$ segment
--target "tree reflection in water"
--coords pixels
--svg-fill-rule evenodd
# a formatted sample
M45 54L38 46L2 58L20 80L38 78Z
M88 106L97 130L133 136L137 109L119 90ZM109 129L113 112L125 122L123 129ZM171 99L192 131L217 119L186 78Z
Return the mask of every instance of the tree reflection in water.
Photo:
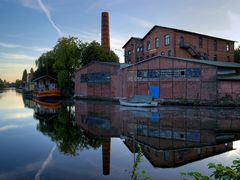
M37 129L45 135L51 138L51 140L55 142L60 152L64 153L66 155L70 155L74 156L78 155L78 152L83 150L84 149L91 149L91 148L95 149L99 148L102 144L103 140L102 139L98 139L92 138L86 135L86 134L83 130L74 125L76 124L75 121L73 113L71 111L71 106L66 105L62 105L58 110L56 113L58 115L48 121L40 120L39 118L39 122L37 126Z

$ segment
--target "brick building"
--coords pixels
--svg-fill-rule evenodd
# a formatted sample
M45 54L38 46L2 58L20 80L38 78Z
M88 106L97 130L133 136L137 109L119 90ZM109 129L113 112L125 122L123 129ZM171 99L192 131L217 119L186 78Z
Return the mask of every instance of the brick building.
M123 48L125 48L125 64L93 61L86 66L81 68L76 72L75 83L75 96L91 98L109 98L113 99L126 98L135 95L150 95L161 101L179 102L184 100L195 102L217 102L226 97L235 100L240 100L240 63L234 63L234 41L228 40L176 29L158 26L154 26L143 38L130 38ZM102 42L109 42L109 15L105 13L102 34ZM105 45L102 43L103 48L109 50L110 44Z
M131 37L123 47L125 50L125 63L135 63L158 55L185 58L189 58L205 60L223 61L232 62L234 61L234 41L215 37L177 29L164 27L160 26L154 26L143 38L139 38Z
M157 99L164 101L181 101L183 100L209 102L215 102L222 98L227 97L234 99L238 99L240 96L240 64L231 62L211 61L200 60L160 56L156 56L149 59L131 65L125 66L116 63L100 62L94 62L80 69L76 72L75 93L76 96L86 97L111 98L116 99L129 97L135 95L150 95Z

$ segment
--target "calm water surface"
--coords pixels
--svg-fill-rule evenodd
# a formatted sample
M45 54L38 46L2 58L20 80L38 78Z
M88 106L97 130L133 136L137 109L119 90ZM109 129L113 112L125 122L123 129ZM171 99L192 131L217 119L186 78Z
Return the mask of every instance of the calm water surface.
M218 108L165 107L151 109L131 108L122 107L118 105L104 102L84 101L77 101L72 103L48 102L41 102L25 99L14 90L8 90L0 94L0 179L130 179L132 166L136 157L137 144L141 145L144 156L140 166L152 179L182 179L179 172L199 171L205 174L211 174L206 167L209 162L223 163L229 166L233 160L240 157L240 113L239 109L229 108L222 109Z

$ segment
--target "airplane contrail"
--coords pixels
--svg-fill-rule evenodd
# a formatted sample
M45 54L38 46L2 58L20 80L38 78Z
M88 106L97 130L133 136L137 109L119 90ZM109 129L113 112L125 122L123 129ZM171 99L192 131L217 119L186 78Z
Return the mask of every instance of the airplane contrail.
M49 11L42 1L43 0L37 0L38 3L40 7L47 17L49 21L53 27L58 33L61 38L64 34L58 27L52 19L50 11Z

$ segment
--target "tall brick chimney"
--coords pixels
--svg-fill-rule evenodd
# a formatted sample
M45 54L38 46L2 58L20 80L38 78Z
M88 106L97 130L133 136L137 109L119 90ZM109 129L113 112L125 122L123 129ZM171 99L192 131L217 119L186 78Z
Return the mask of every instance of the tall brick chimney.
M101 29L101 45L105 51L109 53L110 51L110 38L109 23L109 13L107 12L102 12L102 16Z

